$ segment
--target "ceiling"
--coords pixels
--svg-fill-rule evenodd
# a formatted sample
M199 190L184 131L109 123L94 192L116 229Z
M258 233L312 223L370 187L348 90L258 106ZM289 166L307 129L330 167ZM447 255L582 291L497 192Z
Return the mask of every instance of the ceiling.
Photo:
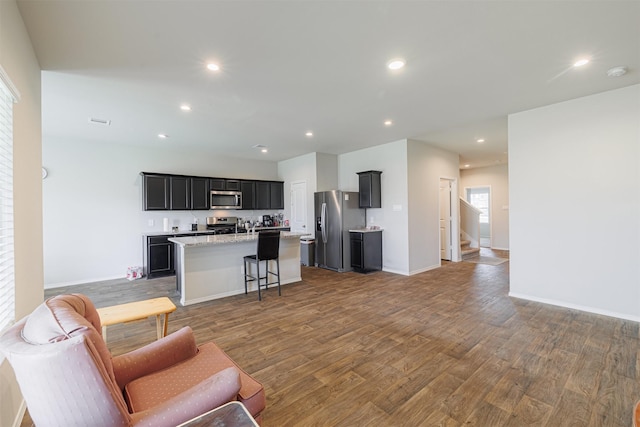
M235 157L279 161L312 152L339 154L406 138L420 140L460 154L461 163L476 167L507 162L507 115L640 82L640 1L256 1L126 0L119 1L17 0L42 70L43 142L54 138L91 143L111 143L202 152ZM625 65L629 73L613 79L605 74L609 67ZM389 59L404 58L407 66L397 72L386 68ZM571 65L585 55L592 61L579 69ZM112 121L109 126L89 123L89 117ZM215 73L206 69L207 62L215 62L222 68ZM252 147L258 144L268 147L267 154ZM193 108L188 113L179 108L184 102Z

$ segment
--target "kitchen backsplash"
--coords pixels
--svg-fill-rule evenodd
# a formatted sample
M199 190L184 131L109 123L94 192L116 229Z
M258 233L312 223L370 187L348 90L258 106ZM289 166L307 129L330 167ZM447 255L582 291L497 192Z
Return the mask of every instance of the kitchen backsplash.
M156 231L164 231L163 226L164 218L168 218L169 228L178 227L178 231L189 231L194 220L197 219L198 229L206 229L206 218L215 216L224 217L235 216L241 219L253 221L261 221L263 215L285 214L283 210L210 210L208 211L141 211L140 229L142 233Z

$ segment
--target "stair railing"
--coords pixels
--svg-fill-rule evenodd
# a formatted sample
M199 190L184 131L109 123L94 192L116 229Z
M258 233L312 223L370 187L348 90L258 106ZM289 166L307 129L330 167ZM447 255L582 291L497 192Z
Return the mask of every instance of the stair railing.
M460 198L460 227L462 240L468 240L470 243L469 247L476 248L480 247L480 218L481 211L473 206L461 197Z

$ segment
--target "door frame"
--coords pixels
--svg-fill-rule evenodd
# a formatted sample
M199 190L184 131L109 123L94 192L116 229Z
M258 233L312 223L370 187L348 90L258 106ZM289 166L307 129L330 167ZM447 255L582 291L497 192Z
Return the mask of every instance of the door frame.
M440 183L442 180L446 180L450 182L451 226L451 244L452 248L451 255L451 262L461 262L460 247L460 226L458 186L458 178L446 176L440 176L438 182L438 191L439 193ZM437 217L438 225L437 229L440 230L440 223L439 225L440 217L439 213L440 211L440 198L438 195L438 215ZM440 253L440 249L442 244L439 231L438 233L438 253ZM440 265L442 265L442 260L439 260Z

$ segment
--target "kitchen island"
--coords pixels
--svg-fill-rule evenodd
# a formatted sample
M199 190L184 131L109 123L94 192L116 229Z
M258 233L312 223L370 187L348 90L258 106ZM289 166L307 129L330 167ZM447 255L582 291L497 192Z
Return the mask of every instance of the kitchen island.
M256 254L258 233L243 233L202 236L174 237L167 240L176 244L176 278L180 296L180 302L183 306L244 293L244 281L243 256ZM279 256L280 260L280 279L282 285L295 282L301 281L300 252L300 237L306 233L288 232L281 232ZM257 283L249 282L248 291L257 291Z

